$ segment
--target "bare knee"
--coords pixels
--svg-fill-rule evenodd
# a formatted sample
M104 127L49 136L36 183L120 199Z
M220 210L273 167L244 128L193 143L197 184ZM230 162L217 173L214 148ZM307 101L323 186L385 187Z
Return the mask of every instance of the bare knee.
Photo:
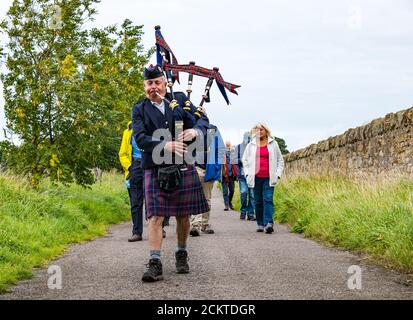
M150 218L150 224L154 226L162 226L164 218L165 217L160 217L154 216Z

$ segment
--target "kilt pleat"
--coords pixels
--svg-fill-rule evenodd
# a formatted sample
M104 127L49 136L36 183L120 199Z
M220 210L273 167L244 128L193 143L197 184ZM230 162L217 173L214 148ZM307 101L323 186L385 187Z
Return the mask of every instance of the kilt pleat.
M194 215L210 211L208 203L205 197L201 183L195 167L194 165L188 165L188 170L183 172L181 184L176 190L168 192L163 190L159 187L156 168L146 169L145 172L145 205L148 218L155 216L167 217L174 216L187 216Z

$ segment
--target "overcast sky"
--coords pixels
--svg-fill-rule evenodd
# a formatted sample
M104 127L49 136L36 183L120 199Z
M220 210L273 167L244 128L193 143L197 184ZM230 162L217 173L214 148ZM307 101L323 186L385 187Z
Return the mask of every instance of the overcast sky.
M182 64L194 60L197 64L210 68L217 66L226 81L240 85L238 96L228 93L232 105L227 106L215 84L211 92L211 103L206 106L211 122L219 127L225 139L235 144L242 140L242 133L258 122L266 122L275 135L284 138L290 152L361 125L386 114L413 106L413 0L346 0L340 1L318 0L307 1L291 0L279 1L273 0L237 1L215 0L202 1L184 0L104 0L97 6L98 12L94 26L120 24L127 17L136 24L144 25L144 46L148 48L154 45L154 25L161 25L163 35ZM206 79L196 77L193 102L199 104ZM0 19L4 17L12 0L1 0ZM4 101L0 98L0 128L5 126L3 109ZM187 75L183 73L181 83L175 90L186 90ZM154 55L151 62L157 62Z

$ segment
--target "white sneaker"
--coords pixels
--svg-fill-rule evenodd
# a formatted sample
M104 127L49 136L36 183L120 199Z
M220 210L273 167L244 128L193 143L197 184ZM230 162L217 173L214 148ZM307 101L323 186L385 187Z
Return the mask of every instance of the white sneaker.
M274 229L272 224L267 224L267 225L264 229L265 233L269 234L274 232Z

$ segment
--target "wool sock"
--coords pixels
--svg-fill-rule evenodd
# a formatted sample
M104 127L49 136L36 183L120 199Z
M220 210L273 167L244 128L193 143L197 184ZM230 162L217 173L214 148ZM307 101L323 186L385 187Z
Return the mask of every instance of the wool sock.
M176 252L181 251L186 251L186 244L178 244L177 247Z
M156 260L161 260L161 251L159 250L151 250L150 253L150 258Z

